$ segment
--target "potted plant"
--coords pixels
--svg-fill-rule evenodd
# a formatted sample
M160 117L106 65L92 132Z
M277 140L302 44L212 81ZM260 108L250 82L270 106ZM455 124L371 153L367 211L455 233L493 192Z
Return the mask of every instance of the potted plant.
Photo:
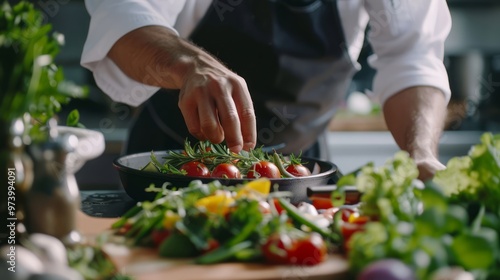
M64 71L53 62L60 49L60 45L64 44L64 35L54 32L53 34L51 25L43 22L43 14L27 1L21 1L13 7L5 1L1 7L0 20L0 119L5 125L19 118L28 118L26 125L26 134L34 141L42 140L47 135L44 131L48 120L54 117L61 109L62 105L66 104L73 98L80 98L85 97L87 93L86 88L78 86L64 79ZM78 121L78 113L74 110L68 119L71 125L75 125Z
M13 6L6 1L0 5L0 152L0 175L2 182L9 182L9 190L16 201L15 214L20 221L24 218L23 211L41 201L38 195L33 204L27 201L23 210L23 200L29 197L27 193L33 181L33 187L43 185L44 191L36 193L58 194L47 190L50 182L60 180L61 185L68 184L77 187L73 177L68 180L60 179L64 176L70 176L80 168L86 160L100 155L104 149L104 138L100 132L79 128L69 128L69 126L78 126L79 113L75 109L69 114L65 127L53 123L60 109L73 98L84 98L87 94L87 89L66 80L62 69L55 64L54 60L64 42L64 35L52 31L52 26L44 22L43 14L27 1L21 1ZM9 198L2 195L0 215L11 217L12 212L4 212L8 208ZM24 152L24 147L29 147L30 154L35 163L34 173L30 159ZM47 151L60 157L46 158ZM70 135L74 137L71 143L62 137ZM54 130L60 138L54 139ZM62 174L47 174L56 171ZM59 209L64 213L64 209Z

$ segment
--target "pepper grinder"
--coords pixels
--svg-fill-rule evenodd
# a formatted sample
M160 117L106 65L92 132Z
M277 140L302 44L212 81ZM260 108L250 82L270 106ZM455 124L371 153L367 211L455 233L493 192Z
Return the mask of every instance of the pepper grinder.
M73 135L58 135L56 128L50 128L50 138L42 143L32 145L31 153L34 163L34 180L31 188L26 196L26 229L28 233L44 233L55 237L59 239L66 245L72 245L81 242L81 236L76 230L76 215L80 205L79 189L73 173L71 173L66 163L66 158L69 153L75 150L78 143L77 137Z

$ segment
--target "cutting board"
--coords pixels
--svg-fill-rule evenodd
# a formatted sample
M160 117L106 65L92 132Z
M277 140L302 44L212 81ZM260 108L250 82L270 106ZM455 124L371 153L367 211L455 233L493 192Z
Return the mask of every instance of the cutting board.
M316 266L282 266L262 264L238 263L225 263L209 265L201 265L193 264L191 260L177 260L160 258L155 249L138 247L132 248L120 244L108 243L103 248L115 263L121 272L132 276L138 280L155 280L162 279L185 280L279 280L285 279L290 280L300 279L315 280L338 280L347 279L348 263L346 259L338 255L330 255L327 260ZM81 212L77 215L77 225L80 231L89 238L110 229L110 225L117 219L91 217Z

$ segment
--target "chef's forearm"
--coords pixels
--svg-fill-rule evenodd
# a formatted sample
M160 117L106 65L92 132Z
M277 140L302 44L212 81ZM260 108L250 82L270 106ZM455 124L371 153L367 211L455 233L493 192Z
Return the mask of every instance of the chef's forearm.
M179 37L170 30L161 26L146 26L132 31L120 38L113 46L109 52L108 55L118 66L123 72L136 81L153 86L178 89L182 87L183 83L183 79L188 71L193 71L195 62L193 58L198 56L202 53L199 49Z
M447 108L446 100L444 94L439 90L433 87L418 86L405 89L391 97L385 103L383 109L387 125L399 147L408 152L415 159L419 161L438 157L438 143L443 129L446 116Z

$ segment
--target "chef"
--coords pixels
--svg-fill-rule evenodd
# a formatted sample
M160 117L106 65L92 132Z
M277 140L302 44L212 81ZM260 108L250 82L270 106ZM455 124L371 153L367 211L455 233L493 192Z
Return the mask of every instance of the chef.
M258 145L278 145L283 153L298 153L325 158L327 154L323 140L326 127L345 97L347 87L354 73L360 68L357 61L368 25L368 40L374 51L368 62L376 71L372 91L381 103L387 125L400 148L409 152L418 165L421 179L427 179L444 166L438 161L438 141L443 128L447 104L451 95L446 71L443 62L444 42L451 28L450 14L445 0L184 0L86 0L86 7L92 18L81 61L82 65L92 71L97 85L114 100L142 108L129 131L126 153L182 148L185 139L189 136L218 143L224 140L232 151L248 150Z

